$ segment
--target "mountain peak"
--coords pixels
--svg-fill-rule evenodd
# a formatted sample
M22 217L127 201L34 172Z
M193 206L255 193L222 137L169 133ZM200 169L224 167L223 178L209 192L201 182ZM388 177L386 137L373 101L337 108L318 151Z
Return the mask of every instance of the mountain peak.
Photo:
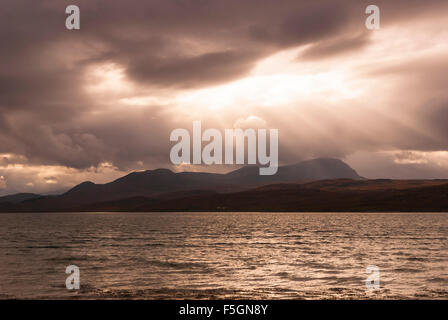
M340 159L332 158L317 158L315 159L303 161L293 165L282 167L283 171L282 174L292 177L299 177L304 180L315 180L338 179L344 178L358 180L363 178L358 175L356 171Z
M280 166L276 175L270 176L258 176L258 170L259 166L255 165L243 167L227 174L228 178L237 178L242 181L254 183L270 183L293 182L308 180L344 179L352 179L356 180L363 179L357 173L357 172L344 162L342 160L334 158L318 158L314 159L302 161L292 165Z
M148 173L161 174L175 174L174 172L169 169L164 168L161 168L157 169L144 171Z
M327 158L319 158L300 162L292 165L278 167L277 174L270 176L259 176L259 169L257 165L246 166L226 174L216 174L200 172L193 172L181 174L164 168L130 173L109 183L101 184L96 184L90 181L86 181L77 185L65 193L59 196L43 197L32 203L42 211L46 208L62 210L73 207L102 202L114 201L136 197L145 197L156 198L168 193L187 194L192 191L223 192L229 192L242 191L251 188L270 184L287 183L296 183L309 181L333 179L348 179L359 180L363 179L351 167L339 159Z
M63 194L70 194L82 192L87 189L95 185L96 184L90 181L85 181L81 183L72 188Z

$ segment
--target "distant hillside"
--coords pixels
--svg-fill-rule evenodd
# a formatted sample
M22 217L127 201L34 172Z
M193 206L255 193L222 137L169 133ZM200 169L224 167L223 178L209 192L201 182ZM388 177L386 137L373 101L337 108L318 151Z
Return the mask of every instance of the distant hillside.
M22 202L26 200L30 200L35 199L42 197L41 195L30 193L19 193L17 194L5 196L0 197L0 203L10 203L14 204Z
M258 166L247 166L235 171L228 173L227 177L240 184L267 184L287 182L294 182L315 180L338 179L350 179L359 180L363 178L358 175L357 172L341 160L329 158L319 158L314 160L304 161L293 165L283 166L279 167L277 173L271 176L260 176L258 173Z
M239 192L223 194L200 194L177 198L175 202L171 199L138 197L96 204L75 208L74 211L140 211L144 212L183 211L222 211L237 212L241 211L250 212L448 212L448 180L443 180L411 182L387 180L359 181L339 180L326 180L321 183L289 184L274 184Z
M107 201L100 201L89 203L67 203L61 202L60 205L64 205L64 211L115 211L128 212L139 211L143 212L170 211L251 211L284 212L448 212L448 180L390 180L384 179L372 180L334 179L297 183L291 183L271 184L246 190L229 193L220 193L215 191L205 190L178 191L158 194L151 196L134 196L122 199ZM0 203L0 211L61 211L60 207L54 207L59 197L49 198L44 201L49 201L50 205L42 206L42 199L26 201L19 204ZM39 207L34 206L39 203Z
M13 205L0 205L0 211L12 210L17 211L62 211L95 203L115 201L135 197L163 198L167 194L177 194L177 197L190 195L193 191L225 193L241 191L260 186L276 183L300 182L342 178L358 180L362 179L356 172L341 160L326 158L321 158L302 162L294 165L279 167L277 174L270 176L260 176L258 166L248 166L226 174L187 172L175 173L167 169L150 170L142 172L134 172L109 183L103 184L97 184L87 181L76 186L63 194L55 196L45 196L37 198L28 198Z

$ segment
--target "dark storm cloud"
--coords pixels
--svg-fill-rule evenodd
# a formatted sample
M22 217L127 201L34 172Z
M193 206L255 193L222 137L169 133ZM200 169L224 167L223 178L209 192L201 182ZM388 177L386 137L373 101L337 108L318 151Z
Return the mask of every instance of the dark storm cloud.
M224 81L228 81L245 74L254 66L257 55L251 52L235 51L222 51L218 52L206 53L198 56L188 57L181 57L174 61L160 61L162 60L148 61L147 56L141 61L137 59L130 63L128 70L130 76L137 81L143 81L155 85L168 86L166 87L175 86L185 88L208 86L214 83L221 83Z
M111 110L107 103L108 95L93 100L85 91L85 78L90 68L103 63L113 63L123 68L124 75L142 90L174 90L201 88L238 79L249 73L259 60L281 50L310 44L302 59L320 59L365 47L369 44L369 36L359 30L364 30L365 8L371 2L323 0L311 1L285 0L169 0L147 1L89 0L70 1L52 0L48 1L4 0L0 12L0 153L23 155L30 164L47 164L83 168L109 162L123 170L135 168L135 162L142 161L148 167L160 166L168 162L168 137L174 122L166 112L171 106L151 106L144 110L124 108ZM447 11L448 1L419 1L413 0L379 1L375 2L382 8L382 24L387 25L398 24L402 21ZM81 31L69 31L65 29L65 6L76 3L81 9ZM428 125L436 124L443 135L444 103L426 115ZM329 149L323 144L318 150L330 150L333 155L343 155L350 146L346 144L338 150L333 143ZM317 153L310 143L303 148L309 148L308 154ZM442 81L447 78L435 71Z
M134 111L130 110L118 112L109 112L106 118L100 115L83 118L73 118L51 124L36 123L34 117L22 116L15 116L7 128L7 135L0 135L8 143L2 147L4 152L17 153L26 156L32 163L58 165L63 165L75 168L87 168L91 166L96 166L103 162L111 162L120 169L134 167L137 161L160 164L168 161L169 147L166 142L171 129L163 119L154 120L159 111L152 109L144 111L138 110Z
M363 1L354 1L347 5L345 1L268 1L264 0L198 1L76 1L82 12L82 29L78 32L67 32L63 26L65 16L63 12L67 3L63 1L47 1L43 3L20 1L6 1L4 6L8 9L1 12L1 39L7 46L1 53L3 64L0 80L2 91L13 103L18 92L44 92L51 88L52 94L58 94L65 88L77 89L77 73L85 63L111 60L124 65L129 75L137 81L145 81L151 84L173 87L198 86L227 81L241 76L248 72L257 60L280 49L309 43L315 44L318 56L323 51L340 51L339 45L330 42L337 41L343 35L348 41L347 45L361 47L367 39L350 38L357 35L364 22L363 11L366 5ZM419 1L394 1L392 5L386 1L383 5L396 15L410 17L442 2L437 1L426 3ZM80 47L76 45L95 46L86 57L70 57ZM75 64L71 66L61 64L64 55ZM331 45L324 45L321 40L329 40Z
M351 23L362 19L362 15L350 15L351 8L345 9L331 1L319 1L311 4L302 1L259 1L75 1L81 9L81 30L73 32L65 30L65 1L34 2L18 0L4 2L0 17L0 32L2 44L0 74L0 120L3 125L0 129L1 152L23 154L33 163L58 164L78 168L88 167L108 160L123 169L138 160L167 157L165 137L169 132L169 119L161 117L156 121L123 110L116 122L113 113L104 113L100 116L86 116L103 102L93 101L85 95L83 77L89 66L105 62L117 63L136 84L157 87L181 88L204 87L238 78L249 72L259 59L281 49L334 36L348 30Z
M313 45L305 50L299 55L298 60L307 60L320 59L341 54L352 51L357 50L367 45L369 40L369 33L365 32L361 34L353 37L338 39L330 41L321 41Z
M97 59L111 59L126 66L128 74L136 81L143 81L150 84L172 87L200 87L232 80L247 74L258 60L279 50L335 36L343 32L353 32L349 28L363 23L364 15L350 13L362 9L359 5L353 7L344 7L332 1L323 1L312 3L301 1L284 1L280 4L275 1L184 1L134 2L125 4L114 2L104 5L100 15L96 12L87 11L85 28L92 40L100 42L105 46L104 51ZM148 13L147 18L141 13Z

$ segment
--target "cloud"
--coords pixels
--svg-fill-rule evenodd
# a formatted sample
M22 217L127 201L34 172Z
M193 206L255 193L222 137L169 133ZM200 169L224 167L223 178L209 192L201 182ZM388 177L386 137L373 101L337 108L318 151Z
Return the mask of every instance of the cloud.
M266 128L266 121L259 117L252 115L251 115L246 118L241 118L237 120L233 126L235 128L239 128L243 129L254 128L252 129L259 128Z
M218 51L202 54L198 56L182 57L171 59L168 61L156 61L146 60L134 62L130 65L128 71L131 77L138 81L150 82L152 85L169 86L175 86L183 88L207 86L235 79L246 74L253 67L257 56L250 52L238 51Z
M4 0L0 15L0 155L0 173L7 181L5 192L24 191L48 192L65 188L79 181L112 178L127 171L170 166L169 157L169 132L178 127L190 128L192 120L202 120L205 126L222 129L237 126L260 125L280 129L280 162L288 163L319 156L344 157L357 152L379 152L383 150L448 151L446 76L444 72L448 63L446 56L447 31L445 15L448 5L446 1L378 0L376 4L381 8L381 30L373 33L364 31L365 8L370 2L284 0L280 2L276 0L153 0L149 1L79 0L76 4L81 8L81 31L65 30L65 2L53 0L43 2L23 0ZM95 168L103 170L101 175L94 174ZM106 162L115 169L103 169Z
M5 190L7 187L7 182L4 176L0 176L0 191L3 190Z
M305 59L309 60L314 59L320 59L337 55L352 51L357 50L367 45L369 41L369 32L364 32L359 35L354 36L347 38L343 38L330 41L321 41L313 45L306 49L299 55L298 60Z
M102 163L95 167L91 167L86 169L75 169L64 166L50 165L34 165L26 162L21 164L0 165L0 171L4 175L0 177L0 194L6 194L24 192L37 192L43 194L63 193L75 185L87 180L92 180L98 183L105 183L124 175L126 172L122 171L108 163Z
M400 150L395 151L379 152L358 152L349 156L345 159L349 164L357 168L357 172L361 175L370 178L403 179L448 179L448 152L424 152L409 150L406 151Z

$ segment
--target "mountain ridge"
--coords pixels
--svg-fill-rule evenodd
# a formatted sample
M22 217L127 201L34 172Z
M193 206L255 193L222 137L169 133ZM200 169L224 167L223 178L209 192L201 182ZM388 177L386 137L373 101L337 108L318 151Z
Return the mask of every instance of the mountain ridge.
M192 192L176 194L171 196L167 195L160 197L133 197L114 201L93 203L88 205L72 207L70 211L79 212L218 212L448 212L448 180L401 181L389 180L363 180L359 182L347 179L334 179L300 184L292 183L272 184L233 193L201 192Z
M8 208L16 210L33 211L63 211L75 207L80 207L96 203L102 203L138 197L151 198L167 196L171 199L176 192L179 196L211 192L220 193L233 193L275 183L293 183L343 178L357 180L364 179L357 174L355 170L339 159L327 158L318 158L311 160L303 161L295 164L279 167L276 175L268 176L260 176L258 166L246 166L228 173L184 172L175 172L164 168L130 173L110 182L102 184L97 184L90 181L85 181L75 186L64 193L58 195L30 197L21 202L16 202L9 206L4 203L0 211L4 211Z
M92 192L96 193L96 197L113 199L124 198L131 196L148 196L159 193L192 190L213 190L223 192L227 192L246 189L265 184L284 182L293 182L311 180L319 180L343 178L356 179L363 179L356 171L339 159L325 158L319 158L311 160L303 161L296 164L279 167L276 175L264 176L259 175L259 166L246 166L225 174L201 172L175 172L164 168L131 173L105 184L97 184L89 182L82 182L64 194L69 195L82 189L83 193ZM114 193L115 195L102 196L97 193Z

